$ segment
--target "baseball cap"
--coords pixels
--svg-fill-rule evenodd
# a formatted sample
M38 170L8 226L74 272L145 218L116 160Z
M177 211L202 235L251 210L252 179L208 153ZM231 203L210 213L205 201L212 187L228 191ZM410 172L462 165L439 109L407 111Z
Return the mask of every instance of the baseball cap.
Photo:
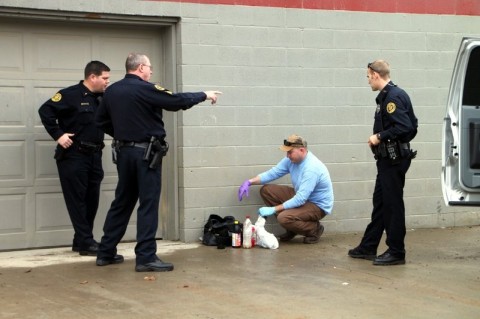
M307 141L303 138L302 137L295 134L293 134L288 137L288 138L284 140L283 145L279 146L280 150L287 152L291 150L296 147L298 148L301 147L307 147Z

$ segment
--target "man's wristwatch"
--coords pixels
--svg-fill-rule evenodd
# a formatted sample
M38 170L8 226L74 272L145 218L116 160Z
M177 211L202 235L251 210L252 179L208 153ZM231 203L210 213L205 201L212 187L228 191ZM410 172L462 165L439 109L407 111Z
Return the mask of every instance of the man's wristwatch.
M380 133L377 133L376 136L378 140L381 140L381 136Z

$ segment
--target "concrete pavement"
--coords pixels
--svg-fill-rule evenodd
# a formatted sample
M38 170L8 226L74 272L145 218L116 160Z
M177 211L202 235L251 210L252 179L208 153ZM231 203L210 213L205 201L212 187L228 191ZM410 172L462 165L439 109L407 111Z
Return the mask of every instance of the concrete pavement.
M407 264L397 266L373 266L370 261L348 258L347 251L358 244L362 234L325 234L318 245L304 245L299 237L288 243L281 243L279 250L229 248L222 250L197 244L159 241L159 257L175 264L175 271L166 273L135 273L134 267L133 243L122 243L118 251L127 257L123 264L96 267L94 257L80 256L65 248L31 250L0 253L0 318L194 318L198 319L259 318L291 319L332 318L480 318L480 227L463 227L450 229L408 230L406 242Z

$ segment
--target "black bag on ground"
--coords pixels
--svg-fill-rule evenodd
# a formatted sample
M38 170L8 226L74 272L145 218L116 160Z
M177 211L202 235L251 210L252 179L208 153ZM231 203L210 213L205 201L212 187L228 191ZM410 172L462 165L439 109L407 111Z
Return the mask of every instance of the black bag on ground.
M208 219L204 227L202 242L204 245L211 246L216 246L220 245L225 246L231 246L231 232L229 231L234 223L235 219L233 216L227 216L223 218L215 214L211 214Z

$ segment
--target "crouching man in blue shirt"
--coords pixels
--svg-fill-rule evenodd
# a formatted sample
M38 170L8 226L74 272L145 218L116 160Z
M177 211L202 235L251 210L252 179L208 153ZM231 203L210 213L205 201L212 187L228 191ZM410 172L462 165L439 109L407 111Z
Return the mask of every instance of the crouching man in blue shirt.
M286 233L279 237L280 241L291 241L297 234L305 236L303 240L304 244L313 244L317 243L324 230L324 226L320 224L321 219L332 212L334 197L331 179L327 168L315 155L308 151L306 140L298 135L290 135L279 149L286 152L286 156L274 167L269 170L243 182L238 191L238 197L240 201L246 196L248 197L250 185L262 184L260 191L261 196L267 206L259 209L258 214L264 217L275 214L280 225L286 229ZM284 176L290 173L293 187L268 183Z

